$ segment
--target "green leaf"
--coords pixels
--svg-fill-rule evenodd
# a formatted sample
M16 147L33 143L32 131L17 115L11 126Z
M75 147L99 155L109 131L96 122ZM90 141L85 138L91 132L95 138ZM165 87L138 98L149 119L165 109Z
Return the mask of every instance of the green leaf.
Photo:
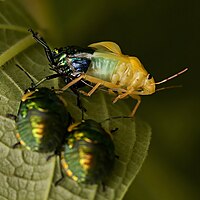
M8 1L0 1L0 53L0 118L0 200L12 200L37 200L88 199L111 200L122 199L128 188L141 167L146 156L150 140L151 131L147 124L138 120L125 119L123 118L110 120L103 123L103 127L106 129L120 128L114 135L114 141L116 149L116 153L119 157L116 161L114 170L110 175L105 183L106 191L103 191L102 185L92 185L78 184L67 177L57 186L53 185L61 176L59 158L56 156L46 162L47 155L22 149L13 149L12 147L17 141L15 137L15 122L5 116L9 113L16 115L19 107L21 97L25 89L29 87L31 82L25 74L15 66L16 63L23 67L33 78L36 81L52 73L49 69L46 57L41 46L32 45L36 42L31 38L31 34L26 30L34 23L23 11L16 1L6 0ZM83 104L87 111L84 118L90 118L100 122L111 116L123 116L130 113L132 107L122 100L115 104L111 104L113 97L106 92L100 91L89 97L82 97ZM69 111L77 121L81 121L81 113L76 104L76 96L69 90L62 95L67 103ZM58 87L57 79L44 83L44 86L49 87L53 86Z

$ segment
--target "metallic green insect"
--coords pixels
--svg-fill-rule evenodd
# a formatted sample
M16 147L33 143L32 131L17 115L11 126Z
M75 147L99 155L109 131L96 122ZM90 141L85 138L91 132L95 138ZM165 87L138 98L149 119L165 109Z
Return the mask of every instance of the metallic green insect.
M69 126L68 129L69 134L63 147L63 151L61 153L61 164L64 170L68 177L79 183L95 184L101 182L103 183L104 179L108 176L113 168L115 160L115 150L114 145L111 134L105 131L100 124L93 120L85 120L80 123L76 123Z
M19 141L21 145L25 146L29 150L41 152L49 152L56 151L60 148L66 134L66 130L70 123L71 119L70 115L66 109L64 104L61 100L56 94L55 92L50 89L46 88L39 88L34 90L36 91L26 93L22 98L18 113L16 120L17 131L16 136Z
M71 122L71 117L69 113L66 108L64 101L57 95L53 89L45 88L46 87L38 88L31 87L34 88L32 91L25 91L25 93L22 97L17 116L10 114L6 115L14 120L15 118L17 131L16 136L19 142L14 145L14 147L20 144L29 150L41 152L58 152L65 138L67 132L67 128ZM26 73L26 74L31 80L33 85L35 85L29 74L23 70L19 65L18 67Z

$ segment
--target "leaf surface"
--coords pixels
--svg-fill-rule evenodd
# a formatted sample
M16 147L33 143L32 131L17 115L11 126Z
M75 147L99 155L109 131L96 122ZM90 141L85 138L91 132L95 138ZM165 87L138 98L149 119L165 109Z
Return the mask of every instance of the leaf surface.
M22 149L13 149L12 147L17 141L15 137L15 123L13 120L6 118L6 113L17 114L22 94L26 88L30 86L31 82L27 76L19 69L14 64L18 64L24 68L32 77L36 81L37 81L48 75L52 74L48 67L48 62L41 46L34 44L35 42L32 38L30 33L27 31L30 26L34 24L32 19L27 15L16 1L6 0L8 1L0 1L0 54L0 145L0 200L48 200L83 199L96 199L101 200L105 199L110 200L122 199L128 188L138 172L146 156L150 140L151 131L147 124L138 120L124 119L125 118L113 119L102 124L107 131L116 128L120 129L113 135L116 151L116 155L120 156L116 161L114 170L109 176L105 183L106 190L104 192L102 185L92 185L78 184L67 177L57 186L53 184L61 177L59 158L56 156L46 162L47 155ZM90 118L100 122L112 116L123 116L129 114L132 108L123 100L112 105L113 96L100 90L90 97L81 97L84 106L87 110L84 118ZM76 97L69 89L63 95L71 114L77 121L81 121L81 113L79 109L76 105ZM58 87L57 79L46 82L43 86L50 87Z

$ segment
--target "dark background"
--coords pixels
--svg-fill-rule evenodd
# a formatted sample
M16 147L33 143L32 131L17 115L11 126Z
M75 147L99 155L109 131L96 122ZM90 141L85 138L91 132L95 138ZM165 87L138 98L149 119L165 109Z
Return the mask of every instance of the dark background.
M182 87L161 91L150 96L146 96L142 98L142 103L136 115L140 118L149 123L152 128L152 141L150 147L149 154L139 174L130 188L124 199L145 200L194 200L199 199L200 195L199 189L200 183L200 179L199 154L200 150L199 117L200 109L199 102L200 98L199 89L199 46L199 33L200 23L199 4L198 0L161 0L147 1L149 0L97 1L93 0L83 1L46 0L42 1L37 0L28 2L23 0L25 9L33 16L37 25L36 26L53 46L77 45L82 46L87 46L88 44L100 41L113 41L119 44L124 54L133 55L138 57L144 65L148 72L152 74L157 82L187 67L190 68L188 72L160 86L182 85ZM131 104L131 99L126 101Z

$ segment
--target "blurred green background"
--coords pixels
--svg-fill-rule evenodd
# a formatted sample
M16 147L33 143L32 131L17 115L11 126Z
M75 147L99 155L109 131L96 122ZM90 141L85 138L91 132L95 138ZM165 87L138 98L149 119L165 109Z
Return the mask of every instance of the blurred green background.
M152 128L153 135L148 156L139 174L130 188L124 199L145 200L196 200L200 198L200 175L199 168L200 137L198 124L200 109L199 102L200 98L199 89L199 74L200 70L198 57L200 45L199 40L200 16L198 0L155 0L151 1L145 0L133 0L113 1L101 0L97 1L93 0L84 1L78 0L37 0L33 1L29 0L21 0L26 12L30 14L35 20L36 27L53 46L59 46L72 45L86 46L91 43L108 40L113 41L119 44L124 54L135 55L141 60L148 72L152 74L157 82L187 67L189 71L165 84L162 86L182 85L182 88L177 88L162 91L150 96L146 96L142 98L142 103L137 113L137 117L142 119L149 123ZM126 102L132 104L129 98Z

